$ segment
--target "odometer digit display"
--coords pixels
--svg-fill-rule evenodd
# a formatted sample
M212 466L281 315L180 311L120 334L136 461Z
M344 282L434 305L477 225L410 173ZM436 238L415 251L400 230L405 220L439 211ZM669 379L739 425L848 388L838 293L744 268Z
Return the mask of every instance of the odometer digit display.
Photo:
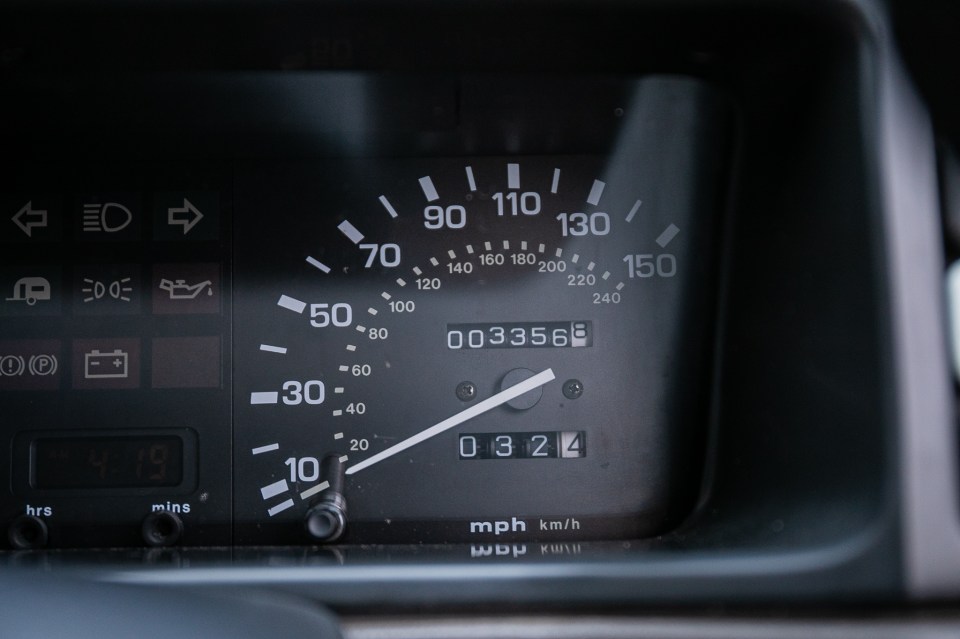
M447 347L451 350L504 349L521 348L576 348L593 346L592 323L588 321L569 322L555 321L553 322L513 322L452 324L447 327L446 338Z

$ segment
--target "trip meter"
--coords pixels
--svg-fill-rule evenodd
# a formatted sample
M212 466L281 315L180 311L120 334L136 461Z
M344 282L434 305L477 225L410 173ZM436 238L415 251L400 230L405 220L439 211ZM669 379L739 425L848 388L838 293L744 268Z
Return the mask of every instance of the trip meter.
M236 225L235 363L235 534L238 543L471 541L481 539L634 538L661 531L688 508L699 479L698 438L702 435L710 341L716 196L716 122L699 111L695 93L672 118L643 129L635 145L607 156L519 156L349 160L342 164L257 168L239 180L240 218Z

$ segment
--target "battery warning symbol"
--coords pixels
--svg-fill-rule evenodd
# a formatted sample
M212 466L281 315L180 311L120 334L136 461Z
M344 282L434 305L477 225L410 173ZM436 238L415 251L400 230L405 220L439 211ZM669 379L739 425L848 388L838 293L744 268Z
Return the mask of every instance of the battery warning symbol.
M72 340L72 368L73 388L80 390L114 390L139 388L141 359L139 338L94 338Z
M129 375L129 353L121 349L116 349L111 352L101 352L98 348L84 354L84 379L126 379Z

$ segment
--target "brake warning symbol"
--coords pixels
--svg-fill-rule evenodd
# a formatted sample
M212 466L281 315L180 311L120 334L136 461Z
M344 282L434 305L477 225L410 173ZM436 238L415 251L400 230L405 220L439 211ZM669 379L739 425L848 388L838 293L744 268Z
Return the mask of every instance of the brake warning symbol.
M57 340L8 340L0 342L0 390L57 390L60 386L60 370L61 342Z

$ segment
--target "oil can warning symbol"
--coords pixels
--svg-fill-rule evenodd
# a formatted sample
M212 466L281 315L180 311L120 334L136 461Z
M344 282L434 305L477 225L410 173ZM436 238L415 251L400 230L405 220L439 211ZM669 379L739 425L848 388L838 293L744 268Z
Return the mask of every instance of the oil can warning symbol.
M213 296L212 281L208 279L201 282L189 283L183 279L177 279L175 282L168 279L161 279L159 289L168 293L170 300L188 300L197 299L204 291L207 296Z
M156 315L218 313L220 309L220 265L215 263L184 263L180 264L159 264L154 266L153 310Z

